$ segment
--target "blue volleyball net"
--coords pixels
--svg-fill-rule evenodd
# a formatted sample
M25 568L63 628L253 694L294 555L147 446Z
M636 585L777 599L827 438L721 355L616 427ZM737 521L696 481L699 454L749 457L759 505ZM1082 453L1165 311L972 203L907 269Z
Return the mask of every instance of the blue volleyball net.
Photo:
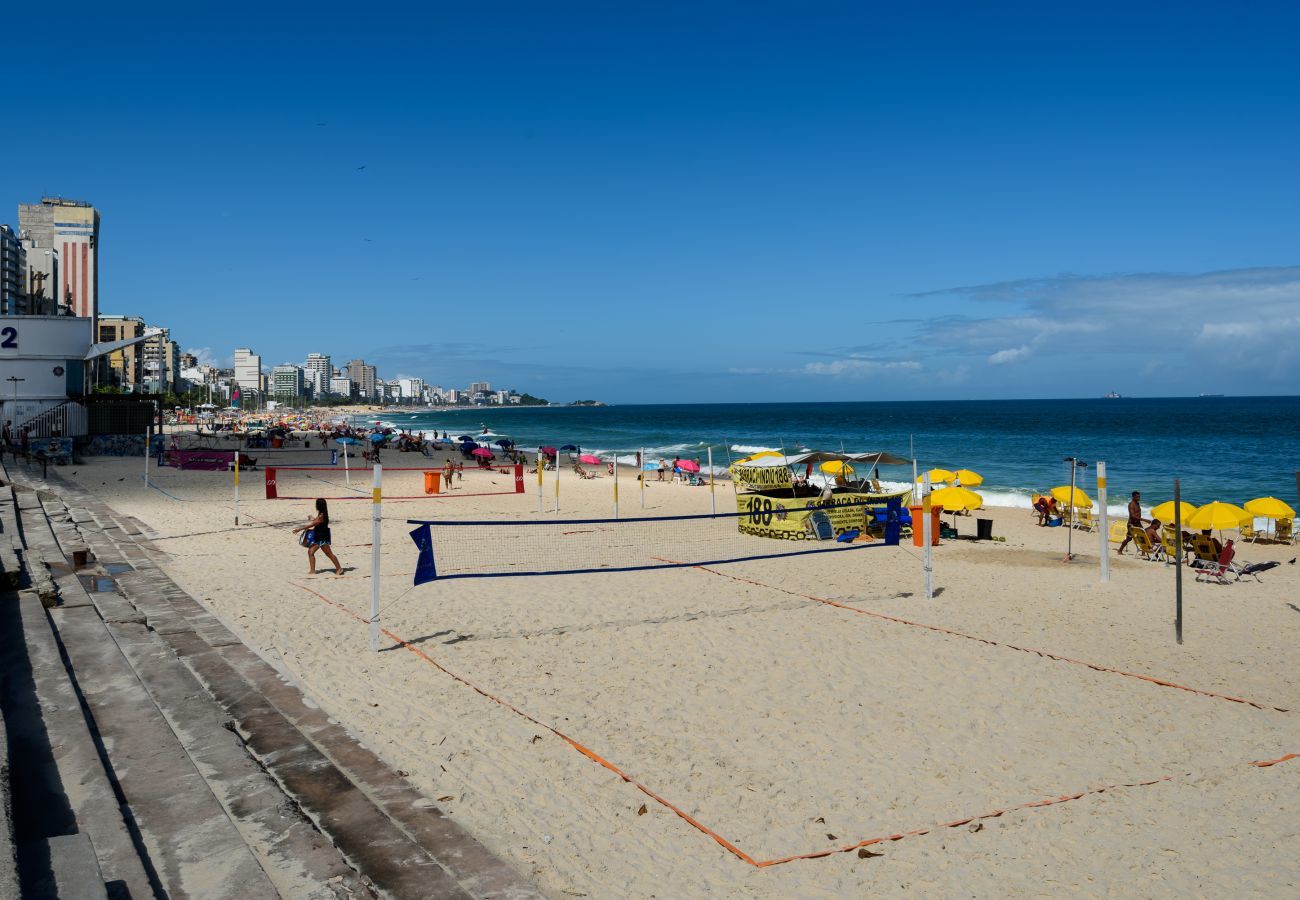
M626 572L720 564L816 554L837 553L898 544L897 507L893 519L877 527L872 503L835 504L833 520L829 509L810 504L806 511L807 526L789 530L783 540L746 532L754 515L750 512L610 519L442 520L407 519L415 528L409 533L419 553L413 584L452 579Z

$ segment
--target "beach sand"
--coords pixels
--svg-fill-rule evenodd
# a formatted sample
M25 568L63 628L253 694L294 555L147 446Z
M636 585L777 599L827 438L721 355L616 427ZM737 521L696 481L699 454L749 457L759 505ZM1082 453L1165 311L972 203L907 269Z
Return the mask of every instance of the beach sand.
M261 472L243 474L240 527L236 528L228 473L154 471L155 490L142 485L140 460L96 459L65 474L155 530L168 573L471 832L554 897L802 897L1026 894L1279 896L1297 890L1300 759L1267 767L1250 765L1300 751L1300 713L1296 687L1298 548L1245 544L1240 557L1283 562L1261 579L1227 586L1196 583L1185 569L1185 644L1174 643L1173 567L1113 555L1111 582L1098 581L1099 536L1075 532L1076 560L1064 564L1065 530L1037 528L1027 510L983 510L1005 542L946 541L934 551L936 597L923 599L919 549L906 546L694 568L611 574L446 581L413 588L409 518L537 519L536 476L526 476L527 493L384 503L382 613L384 652L369 651L371 505L363 500L332 502L334 545L348 573L306 575L305 554L288 530L310 516L310 501L264 501ZM612 478L580 481L565 471L560 489L564 518L611 515ZM709 512L709 489L650 481L645 514L659 516ZM547 546L518 525L472 535L545 565ZM683 550L686 529L654 528L632 564ZM753 865L831 850L915 830L929 831L822 857ZM635 479L620 481L622 516L642 515ZM718 511L735 510L732 488L717 486ZM457 492L470 494L482 473L468 472ZM554 488L548 473L543 505L553 508ZM407 465L405 454L385 454L388 465ZM975 519L962 517L960 531L973 535Z

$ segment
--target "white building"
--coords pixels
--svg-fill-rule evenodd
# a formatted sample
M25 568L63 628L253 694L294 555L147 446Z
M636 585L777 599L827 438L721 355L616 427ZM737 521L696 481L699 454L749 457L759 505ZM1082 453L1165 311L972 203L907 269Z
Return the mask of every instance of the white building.
M329 393L341 397L348 397L352 396L352 382L346 375L339 377L331 377L329 384Z
M234 352L234 381L243 391L252 390L257 391L262 389L261 364L261 355L254 354L249 348L237 348Z

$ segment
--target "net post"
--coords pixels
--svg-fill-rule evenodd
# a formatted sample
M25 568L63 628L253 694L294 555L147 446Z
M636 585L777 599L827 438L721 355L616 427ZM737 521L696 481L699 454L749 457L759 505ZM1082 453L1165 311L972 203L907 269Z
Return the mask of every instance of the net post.
M344 443L344 457L345 479L346 484L350 487L350 472L348 458L348 444Z
M543 455L539 447L536 456L537 486L537 511L539 514L543 512L543 484L544 462Z
M149 459L151 447L152 427L152 423L146 427L146 441L144 453L144 483L147 490L150 486L149 477Z
M618 488L619 474L619 467L617 451L613 452L613 466L614 470L613 485L613 516L616 521L619 517Z
M382 506L382 464L375 462L373 469L372 494L372 568L371 591L370 642L372 652L379 652L379 615Z
M932 568L932 532L931 517L930 478L928 470L922 477L922 535L924 547L923 556L924 592L927 600L933 599Z
M711 513L716 515L716 503L715 482L712 451L711 444L707 450L707 456L710 476L709 481L711 508Z
M233 454L234 494L234 500L235 524L237 527L240 523L239 507L240 509L239 496L240 453L238 445Z
M645 476L646 470L645 449L643 446L638 453L638 475L640 495L640 505L643 510L645 507Z
M265 499L270 500L278 499L278 493L276 473L277 468L264 468L265 482Z
M1095 463L1097 470L1097 484L1099 511L1100 551L1100 580L1104 583L1110 581L1110 571L1108 551L1108 525L1106 464L1103 460Z
M1180 479L1174 478L1174 485L1175 529L1176 533L1176 577L1175 581L1176 605L1176 612L1175 627L1176 641L1180 646L1183 642L1183 615L1182 592L1182 547Z
M561 468L559 460L559 452L557 449L556 454L555 479L555 512L560 512L560 472Z

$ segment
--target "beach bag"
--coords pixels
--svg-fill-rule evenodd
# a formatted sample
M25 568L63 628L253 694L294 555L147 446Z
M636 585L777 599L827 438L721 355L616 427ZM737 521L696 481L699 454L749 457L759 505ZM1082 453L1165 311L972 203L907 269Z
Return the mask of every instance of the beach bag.
M310 547L314 542L315 533L313 529L307 529L301 533L299 542L302 547Z

